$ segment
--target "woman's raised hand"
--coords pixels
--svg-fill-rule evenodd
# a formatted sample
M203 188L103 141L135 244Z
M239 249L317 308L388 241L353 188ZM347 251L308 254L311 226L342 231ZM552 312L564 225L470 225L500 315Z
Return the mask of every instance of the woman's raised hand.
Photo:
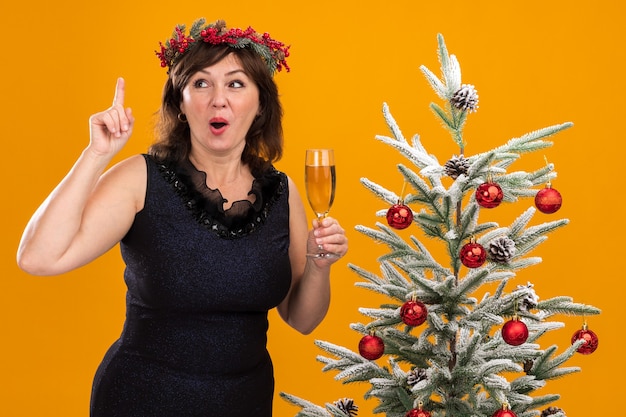
M95 114L90 117L90 148L94 153L98 155L111 157L121 150L128 140L131 134L134 123L134 119L130 108L124 108L125 90L125 82L123 78L118 78L116 85L116 90L112 105L107 110Z

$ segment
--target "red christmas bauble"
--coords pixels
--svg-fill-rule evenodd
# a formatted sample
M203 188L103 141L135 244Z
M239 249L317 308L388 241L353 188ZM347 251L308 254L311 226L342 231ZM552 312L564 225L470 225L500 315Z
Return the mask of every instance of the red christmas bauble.
M547 214L551 214L559 210L562 204L562 197L560 193L555 189L548 186L540 190L539 190L535 196L535 204L539 211Z
M411 209L407 206L403 204L393 204L388 210L386 216L387 221L390 226L396 229L404 229L408 227L412 222L413 218L413 214Z
M405 416L406 417L430 417L431 415L429 412L420 408L414 408L409 411Z
M509 409L507 408L501 408L492 415L492 417L517 417L515 413Z
M491 182L487 182L480 185L477 189L475 195L477 203L482 207L487 208L494 208L498 206L501 202L503 198L503 192L500 186L496 183Z
M505 342L510 345L518 346L526 342L529 335L528 328L523 322L516 318L514 318L505 323L501 331L502 337Z
M400 310L400 316L402 320L406 325L411 326L418 326L424 323L427 317L427 308L425 304L419 301L409 300L403 304Z
M363 357L369 360L375 360L379 358L383 355L384 351L384 343L382 339L378 336L371 334L363 336L361 339L358 346L359 352Z
M590 330L585 327L575 332L571 339L572 344L581 339L586 340L576 351L582 354L591 354L597 349L599 342L598 336L594 332Z
M471 268L477 268L484 264L487 256L487 252L483 246L475 242L471 242L464 245L461 249L459 255L461 261L466 267Z

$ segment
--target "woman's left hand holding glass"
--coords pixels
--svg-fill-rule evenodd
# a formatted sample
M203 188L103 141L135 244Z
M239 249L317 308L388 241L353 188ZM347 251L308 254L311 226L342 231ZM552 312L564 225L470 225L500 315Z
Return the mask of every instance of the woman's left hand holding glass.
M307 248L309 252L322 251L327 252L332 255L316 258L312 258L318 266L329 265L335 262L346 254L348 250L348 240L342 227L337 220L332 217L326 217L322 219L315 219L312 221L313 227L309 234L309 238L307 244Z

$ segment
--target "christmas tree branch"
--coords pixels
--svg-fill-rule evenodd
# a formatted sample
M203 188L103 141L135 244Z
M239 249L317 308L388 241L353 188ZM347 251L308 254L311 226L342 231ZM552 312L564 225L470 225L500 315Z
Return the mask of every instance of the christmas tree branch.
M408 141L404 137L397 123L391 113L389 107L387 103L383 103L382 110L384 119L387 125L390 130L396 141L408 145ZM423 148L421 150L425 151Z
M368 227L357 225L354 229L378 242L387 244L391 248L401 248L408 251L412 251L411 247L405 243L403 239L395 233L388 227L380 223L376 223L380 230L378 231Z
M416 145L420 143L418 138L414 136L413 144L410 146L407 142L381 135L376 135L375 138L382 142L391 146L403 154L418 167L423 168L433 165L439 165L436 157L425 152L424 148ZM393 127L389 127L394 131L397 130Z
M402 198L396 194L377 184L366 178L361 178L360 183L366 188L376 196L382 200L389 204L395 204Z
M437 186L431 188L414 172L402 164L399 164L398 167L405 179L418 193L417 195L409 195L404 200L405 203L418 201L429 205L436 216L432 220L437 223L448 223L450 216L450 206L456 205L450 201L450 194L446 193L445 187Z
M442 168L434 156L426 153L419 141L419 137L415 135L412 145L402 142L396 140L387 136L377 135L376 139L393 147L401 153L405 155L406 158L419 168L430 168L426 172L433 186L441 186L441 180L440 182Z
M433 72L429 70L426 66L423 65L419 67L426 79L437 95L444 101L449 99L448 95L447 88L444 84Z
M440 106L435 103L431 103L430 106L431 110L440 118L446 128L453 132L456 130L456 125L455 121L451 120L445 110L443 110Z
M302 409L295 417L330 417L332 416L327 410L308 401L293 395L284 392L280 392L280 396L285 400L294 405L301 407Z
M573 356L584 341L578 340L570 346L562 353L556 357L552 358L557 349L557 346L552 346L545 350L535 361L532 367L528 372L528 374L536 377L537 379L546 380L558 378L562 376L580 371L580 367L562 367L560 366Z
M487 269L482 269L467 275L465 279L461 280L455 289L452 298L456 298L458 299L465 295L470 294L477 289L486 282L490 273Z
M536 415L535 410L539 408L545 407L547 405L557 401L561 398L559 394L549 394L541 396L533 397L533 401L525 407L525 410L529 410L527 413L530 415ZM564 413L560 409L556 409L559 410L549 416L551 417L566 417Z
M539 302L537 306L537 309L544 312L554 313L579 316L586 316L597 315L601 313L600 309L593 306L573 302L571 297L560 296Z
M528 152L532 152L549 147L554 144L550 141L544 141L543 139L550 137L560 132L573 126L573 123L569 122L559 124L546 127L525 134L520 137L511 139L504 145L495 149L496 152L501 153L513 152L521 154Z
M410 290L410 285L398 271L397 271L387 262L381 263L381 269L385 278L381 278L352 264L347 266L369 282L359 282L355 283L356 286L368 289L374 292L382 294L402 302L406 300L407 294Z
M547 383L543 380L537 379L536 377L528 375L523 375L511 381L510 387L513 392L517 392L526 394L537 390L543 388Z
M374 321L370 322L366 328L372 328L397 325L401 322L398 311L401 306L397 306L397 308L390 309L390 308L383 309L363 308L359 308L359 312L364 315L375 319Z

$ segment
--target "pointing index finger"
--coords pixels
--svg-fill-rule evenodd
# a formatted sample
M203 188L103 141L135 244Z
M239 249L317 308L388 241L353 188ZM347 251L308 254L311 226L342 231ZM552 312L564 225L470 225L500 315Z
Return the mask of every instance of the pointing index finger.
M113 106L118 105L124 106L125 92L125 81L121 76L117 79L115 95L113 101Z

